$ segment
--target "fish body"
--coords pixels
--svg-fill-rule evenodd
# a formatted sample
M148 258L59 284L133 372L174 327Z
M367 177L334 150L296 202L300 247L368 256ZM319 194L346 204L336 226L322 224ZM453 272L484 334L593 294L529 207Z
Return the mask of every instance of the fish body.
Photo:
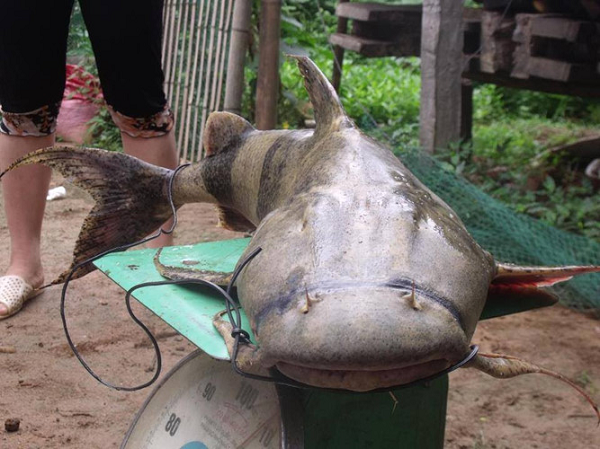
M495 270L493 258L474 241L453 211L415 178L389 150L348 123L334 131L261 132L248 127L235 140L238 146L215 150L208 145L210 154L202 166L184 170L174 186L176 202L179 184L191 185L187 177L200 179L195 170L203 171L202 179L231 180L234 184L205 182L206 191L221 205L240 213L257 227L245 255L259 247L263 250L242 272L237 283L239 297L257 339L261 362L276 365L283 372L296 378L295 372L312 368L346 374L355 371L389 371L423 364L422 371L413 369L411 375L423 377L457 362L465 356ZM207 125L208 133L223 134L218 129L240 119L216 114ZM382 387L369 382L361 386L356 381L355 390ZM323 383L329 387L344 387L332 379ZM415 288L415 304L408 300ZM232 174L220 173L223 167L230 169ZM245 171L261 176L242 176ZM390 377L390 382L407 381Z
M399 385L433 375L459 362L468 354L473 333L488 296L549 296L537 287L565 280L576 274L600 271L600 267L519 267L499 263L475 242L453 210L419 181L388 148L360 132L345 113L332 86L309 58L296 58L315 111L316 130L258 131L242 118L228 113L213 113L209 119L203 136L207 158L175 173L123 155L96 150L55 148L38 151L15 163L8 170L30 163L43 163L57 169L93 195L97 204L86 220L75 251L74 265L106 249L140 239L169 217L169 183L172 179L172 198L177 207L189 202L208 202L218 205L222 225L230 229L254 232L243 259L259 247L261 251L242 271L237 282L238 295L255 334L257 345L239 354L250 361L244 367L276 368L289 377L312 386L364 391ZM470 366L500 377L543 371L534 365L509 357L479 354ZM163 266L162 271L171 277L186 275ZM217 325L226 340L231 337Z

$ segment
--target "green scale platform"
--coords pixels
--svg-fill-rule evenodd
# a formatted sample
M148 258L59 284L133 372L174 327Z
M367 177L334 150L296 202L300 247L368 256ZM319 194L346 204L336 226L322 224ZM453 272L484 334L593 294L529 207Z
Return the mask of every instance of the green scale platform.
M445 375L429 383L396 390L392 395L388 393L350 393L285 387L283 395L294 399L295 409L291 415L282 410L282 425L293 422L296 435L288 436L288 448L405 448L436 449L443 448L449 376ZM135 291L134 297L203 351L215 359L228 360L229 356L222 338L211 324L214 315L225 308L223 299L207 289L178 286L146 287ZM211 271L232 272L250 239L239 239L165 248L160 256L163 264ZM95 262L96 266L126 291L140 283L164 280L156 270L152 260L156 250L147 249L109 255ZM481 318L485 319L551 305L532 301L501 301L487 304ZM248 320L243 316L243 329L250 331Z

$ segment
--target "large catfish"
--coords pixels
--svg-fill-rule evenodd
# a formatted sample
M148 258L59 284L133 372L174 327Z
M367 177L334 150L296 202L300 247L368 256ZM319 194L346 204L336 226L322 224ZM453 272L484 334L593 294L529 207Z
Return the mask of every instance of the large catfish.
M360 132L346 114L333 88L310 59L298 57L298 63L315 112L316 130L257 131L244 119L228 113L212 113L206 125L204 142L207 158L176 173L171 195L177 207L189 202L217 203L223 227L254 233L245 255L260 247L263 251L244 268L237 282L238 295L258 344L240 351L238 363L246 369L275 367L288 377L313 386L364 391L405 384L437 373L464 359L488 295L550 295L536 288L568 279L577 274L600 271L600 267L521 267L499 263L476 243L453 210L415 178L389 149ZM169 217L168 184L173 172L121 154L89 149L51 148L30 154L8 169L35 162L50 165L91 193L97 203L83 226L75 252L74 264L107 249L142 238ZM498 377L548 371L512 357L480 353L467 365ZM159 265L165 275L175 278L195 275ZM218 319L215 324L231 347L228 324Z

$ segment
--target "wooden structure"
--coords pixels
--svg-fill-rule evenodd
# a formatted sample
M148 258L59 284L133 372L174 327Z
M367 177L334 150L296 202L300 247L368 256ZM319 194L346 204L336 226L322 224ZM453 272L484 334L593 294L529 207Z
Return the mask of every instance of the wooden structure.
M600 23L594 19L600 18L600 1L595 0L551 3L540 0L534 3L546 13L537 13L531 0L481 0L485 9L463 9L460 2L449 0L424 0L422 7L418 6L340 2L336 11L339 21L338 32L330 37L336 48L336 56L343 58L343 50L354 51L368 57L395 56L421 56L422 74L421 113L421 145L428 153L460 138L469 138L471 134L472 96L471 81L493 83L509 87L580 96L600 97ZM341 64L334 64L333 80L337 89L341 78ZM347 21L352 21L351 30L347 30Z

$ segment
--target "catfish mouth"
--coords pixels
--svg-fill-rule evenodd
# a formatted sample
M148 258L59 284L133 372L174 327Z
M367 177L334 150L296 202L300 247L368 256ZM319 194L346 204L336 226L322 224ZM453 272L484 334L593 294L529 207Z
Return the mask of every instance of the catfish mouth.
M332 285L309 286L293 301L279 314L273 313L260 323L259 345L263 356L284 375L300 383L320 388L339 389L360 392L390 388L433 377L449 369L462 360L469 351L469 340L462 315L451 301L410 282L396 281L383 283L356 282ZM419 307L405 297L411 293L418 295ZM309 295L315 298L307 308L306 302ZM277 337L269 339L269 334Z
M316 387L322 388L337 389L359 392L363 392L400 386L436 375L451 367L452 363L445 359L437 359L417 364L388 370L329 370L307 367L281 362L276 364L277 369L286 376L296 381Z

